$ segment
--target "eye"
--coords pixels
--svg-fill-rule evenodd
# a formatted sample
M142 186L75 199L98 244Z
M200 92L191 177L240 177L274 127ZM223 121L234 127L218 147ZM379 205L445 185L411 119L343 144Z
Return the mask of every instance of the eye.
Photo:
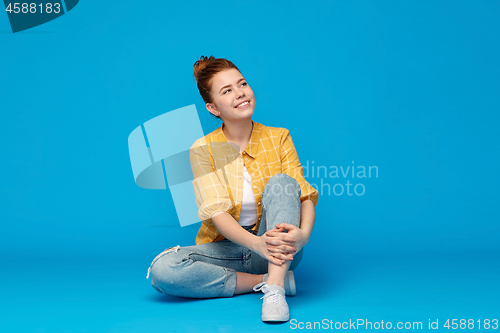
M247 83L245 82L243 83L241 84L243 85L247 85Z
M228 89L222 94L224 94L232 89Z

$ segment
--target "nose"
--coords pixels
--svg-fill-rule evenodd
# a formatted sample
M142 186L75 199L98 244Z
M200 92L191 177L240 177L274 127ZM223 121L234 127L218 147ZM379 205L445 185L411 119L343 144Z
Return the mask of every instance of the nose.
M242 98L240 97L245 96L244 91L240 88L238 88L237 93L238 98Z

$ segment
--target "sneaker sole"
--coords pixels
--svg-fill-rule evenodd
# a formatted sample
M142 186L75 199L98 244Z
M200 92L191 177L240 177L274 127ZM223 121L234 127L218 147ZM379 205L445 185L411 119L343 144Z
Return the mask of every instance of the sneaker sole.
M262 321L265 322L285 322L289 321L289 315L285 315L287 316L265 316L267 317L262 316Z

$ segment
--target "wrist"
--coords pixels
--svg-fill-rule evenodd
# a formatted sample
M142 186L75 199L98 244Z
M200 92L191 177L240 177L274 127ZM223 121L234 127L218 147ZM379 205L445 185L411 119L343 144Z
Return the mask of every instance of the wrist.
M312 231L313 230L301 229L303 231L304 239L304 244L307 244L309 241Z
M250 235L252 236L249 243L248 244L248 249L254 252L256 252L257 246L259 240L259 236L257 236L253 234Z

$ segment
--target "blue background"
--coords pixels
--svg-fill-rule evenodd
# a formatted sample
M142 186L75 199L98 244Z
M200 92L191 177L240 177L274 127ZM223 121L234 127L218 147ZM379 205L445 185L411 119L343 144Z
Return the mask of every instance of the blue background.
M378 166L378 176L367 179L324 179L328 184L363 183L367 191L361 196L322 194L316 207L316 225L296 275L298 295L288 299L292 319L303 322L327 319L341 322L360 318L379 322L420 321L427 330L428 320L439 319L440 331L446 319L491 319L500 317L500 250L498 242L500 83L500 4L495 1L284 1L270 2L147 1L81 1L71 12L41 26L13 35L5 12L0 15L1 169L0 295L0 326L9 331L50 332L191 332L212 331L229 332L256 328L270 331L291 330L291 324L269 325L260 322L261 294L238 295L230 299L193 300L158 294L145 278L151 260L167 247L193 245L199 224L181 228L168 190L144 190L135 185L128 155L127 137L134 128L157 115L195 103L206 134L222 124L208 113L197 90L192 71L193 64L202 55L228 58L237 65L256 94L255 122L290 130L302 164L330 166ZM319 183L321 179L308 176L309 183Z

